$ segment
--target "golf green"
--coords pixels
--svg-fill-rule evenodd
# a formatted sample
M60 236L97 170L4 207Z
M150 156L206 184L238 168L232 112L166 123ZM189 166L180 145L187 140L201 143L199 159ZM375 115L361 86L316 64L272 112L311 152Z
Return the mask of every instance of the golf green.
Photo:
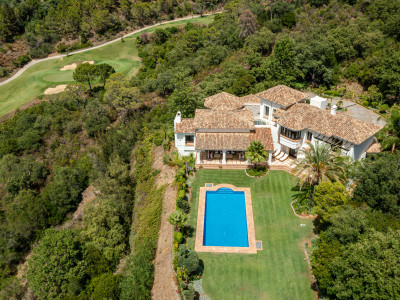
M30 67L18 77L10 82L0 87L0 117L34 99L43 93L47 88L56 86L60 84L67 84L73 82L72 74L72 70L64 71L60 70L63 66L74 63L79 63L85 61L93 61L97 64L103 63L107 63L113 66L117 72L120 72L130 77L136 72L140 65L140 61L136 44L136 37L141 34L139 32L124 39L102 47L81 53L73 54L69 56L45 61L36 64ZM156 29L176 26L187 23L209 24L213 21L214 15L202 17L196 17L189 19L164 24L143 30L147 32L155 31Z

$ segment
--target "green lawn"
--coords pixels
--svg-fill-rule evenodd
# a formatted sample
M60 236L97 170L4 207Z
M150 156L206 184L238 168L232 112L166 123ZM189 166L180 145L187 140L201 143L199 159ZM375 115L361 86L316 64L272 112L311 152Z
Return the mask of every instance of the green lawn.
M262 178L249 178L242 170L200 170L196 174L196 178L192 186L192 206L189 225L196 229L199 187L210 181L215 184L228 183L240 187L251 187L254 218L257 240L262 240L264 249L256 254L219 254L199 253L200 258L204 261L205 268L203 276L203 285L206 293L213 299L314 299L313 293L311 289L308 269L301 247L304 241L312 237L312 221L301 219L295 216L291 210L290 205L293 193L291 189L293 185L292 177L284 171L271 171ZM189 247L194 249L194 235L189 241ZM307 225L301 228L301 223Z
M128 76L132 76L141 64L136 45L136 38L140 33L124 39L124 43L118 41L112 44L96 49L62 58L42 62L35 65L26 70L21 76L7 84L0 86L0 116L1 116L17 108L33 99L43 93L49 87L53 87L60 84L64 84L73 82L72 75L73 71L59 71L62 66L76 62L89 61L93 60L96 64L101 63L107 63L113 66L117 72L122 72ZM148 29L146 32L151 32L159 28L175 26L186 23L195 23L208 24L213 21L214 16L208 16L204 17L196 17L191 19L173 22Z

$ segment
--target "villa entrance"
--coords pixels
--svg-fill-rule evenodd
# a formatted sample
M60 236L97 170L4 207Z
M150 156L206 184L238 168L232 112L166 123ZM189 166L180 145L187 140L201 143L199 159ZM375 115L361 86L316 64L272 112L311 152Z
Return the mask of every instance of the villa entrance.
M297 150L295 149L289 148L289 155L290 157L297 158Z

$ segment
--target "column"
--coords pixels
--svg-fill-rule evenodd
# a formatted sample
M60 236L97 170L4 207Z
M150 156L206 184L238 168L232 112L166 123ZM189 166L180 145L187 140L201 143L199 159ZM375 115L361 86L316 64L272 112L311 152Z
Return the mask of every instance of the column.
M268 165L271 165L272 163L272 157L273 151L269 151L268 161Z
M222 164L226 164L226 150L223 150Z
M196 150L196 164L200 164L201 163L200 158L201 154L201 150Z

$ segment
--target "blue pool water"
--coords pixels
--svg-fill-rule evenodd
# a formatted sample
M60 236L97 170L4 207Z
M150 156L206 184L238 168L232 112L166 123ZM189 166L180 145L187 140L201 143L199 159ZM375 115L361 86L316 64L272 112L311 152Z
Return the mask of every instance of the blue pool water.
M206 246L217 246L240 247L248 247L248 239L247 224L245 200L244 192L236 192L228 188L220 188L218 191L206 191L205 214L204 226L203 245Z

